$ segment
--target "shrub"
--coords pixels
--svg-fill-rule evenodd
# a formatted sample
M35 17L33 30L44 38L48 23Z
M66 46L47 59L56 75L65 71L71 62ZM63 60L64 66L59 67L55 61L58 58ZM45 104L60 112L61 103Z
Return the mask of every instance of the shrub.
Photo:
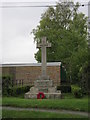
M74 93L75 98L82 98L83 96L81 89L80 90L76 90Z
M83 96L82 89L81 88L77 86L73 86L72 88L72 92L76 99L77 98L82 98Z
M31 86L15 86L11 87L10 84L5 84L5 86L3 81L3 88L2 86L3 91L2 89L3 93L3 95L6 96L14 96L15 97L24 95L25 93L29 91ZM5 77L5 82L7 80Z
M60 85L62 86L57 86L57 90L61 90L62 93L71 93L71 85Z
M9 75L5 75L7 76L2 76L2 95L7 95L7 97L10 93L11 95L12 82L12 77Z
M15 86L17 87L13 87L12 90L12 96L16 96L14 97L21 95L22 95L29 91L30 90L30 86L19 86L21 87Z

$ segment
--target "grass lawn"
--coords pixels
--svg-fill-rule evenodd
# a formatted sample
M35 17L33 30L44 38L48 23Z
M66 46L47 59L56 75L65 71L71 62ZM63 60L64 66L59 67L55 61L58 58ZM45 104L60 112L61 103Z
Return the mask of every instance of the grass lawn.
M58 100L52 99L45 99L41 100L37 99L28 99L20 98L8 97L4 97L2 100L2 105L5 106L12 106L17 107L32 108L41 108L56 109L64 109L68 110L83 111L88 111L88 100L87 98L77 99L74 98L70 99L58 99L60 100L56 99Z
M86 118L84 120L88 117L84 117L80 115L64 114L56 113L45 112L33 111L22 111L8 110L3 110L2 114L3 112L2 117L5 118Z

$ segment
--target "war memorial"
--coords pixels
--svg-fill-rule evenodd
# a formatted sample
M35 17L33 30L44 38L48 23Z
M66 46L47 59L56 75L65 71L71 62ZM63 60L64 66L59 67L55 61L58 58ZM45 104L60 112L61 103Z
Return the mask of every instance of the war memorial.
M45 64L47 64L46 59L46 47L51 47L51 43L46 42L46 37L43 37L41 43L37 44L37 47L41 47L42 56L41 54L42 58L40 59L42 60L41 71L41 77L40 75L34 83L34 87L31 87L30 91L25 94L25 98L37 98L37 94L42 93L40 94L44 94L46 98L50 99L54 98L52 99L56 98L54 99L62 97L61 96L61 91L57 91L57 90L56 86L53 85L53 81L51 80L47 74L47 70L46 69L47 65Z

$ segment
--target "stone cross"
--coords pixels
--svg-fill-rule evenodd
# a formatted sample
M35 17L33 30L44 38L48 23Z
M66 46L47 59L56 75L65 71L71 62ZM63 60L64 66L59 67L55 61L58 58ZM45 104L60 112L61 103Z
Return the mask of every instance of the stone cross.
M41 46L41 58L42 66L41 73L42 71L41 79L46 80L44 79L48 79L46 71L46 65L47 67L46 62L46 47L51 47L51 43L46 42L46 37L43 37L41 43L37 43L37 48L40 48Z

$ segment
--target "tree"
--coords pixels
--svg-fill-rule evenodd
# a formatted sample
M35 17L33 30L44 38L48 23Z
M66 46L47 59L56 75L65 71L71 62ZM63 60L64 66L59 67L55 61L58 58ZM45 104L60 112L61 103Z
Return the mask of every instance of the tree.
M80 70L85 63L89 60L85 58L88 56L87 47L87 39L86 41L87 35L87 23L86 25L87 17L82 13L78 13L79 3L75 3L77 4L75 6L74 3L69 4L67 3L57 3L56 8L52 7L49 7L45 13L43 14L42 15L40 23L40 25L38 25L36 29L33 30L33 35L34 33L35 38L34 38L36 42L41 42L41 38L44 36L46 36L48 41L52 43L52 47L47 50L47 61L49 62L53 61L54 62L61 61L64 66L66 67L68 79L71 79L71 82L78 81L79 75ZM39 49L37 53L35 55L36 60L39 62L41 61L41 49ZM73 7L70 7L71 6Z

